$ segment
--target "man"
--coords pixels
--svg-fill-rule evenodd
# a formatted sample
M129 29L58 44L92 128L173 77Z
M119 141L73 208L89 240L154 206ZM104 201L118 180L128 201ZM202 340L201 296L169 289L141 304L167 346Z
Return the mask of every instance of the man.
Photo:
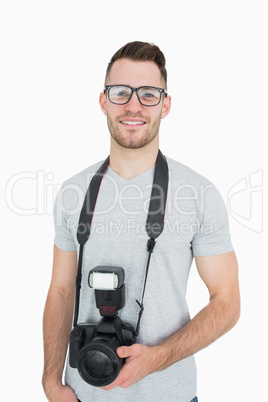
M164 231L159 237L151 259L144 299L145 310L142 317L138 339L132 346L122 346L117 349L118 356L126 359L116 380L105 387L99 388L87 384L67 361L65 377L66 386L61 383L73 317L78 246L76 233L80 212L89 182L102 163L97 163L67 181L59 192L55 206L55 225L56 231L52 279L44 313L44 336L45 364L42 384L50 402L129 401L168 401L185 402L196 401L196 371L193 355L231 329L238 321L240 305L237 261L230 241L227 213L220 195L210 182L184 165L167 158L169 179ZM100 106L106 116L111 138L109 165L101 183L94 214L90 237L85 246L79 316L79 322L98 322L100 317L94 298L94 291L87 286L88 272L97 265L108 265L121 266L125 269L126 304L119 314L121 319L135 326L139 309L135 300L141 297L147 256L146 243L148 237L144 228L147 216L156 159L159 147L159 129L161 120L169 114L172 99L167 93L167 79L164 56L157 46L141 42L132 42L122 47L113 57L107 69L104 92L100 96ZM209 303L191 320L185 298L188 277L193 256L200 276L207 287L210 295Z

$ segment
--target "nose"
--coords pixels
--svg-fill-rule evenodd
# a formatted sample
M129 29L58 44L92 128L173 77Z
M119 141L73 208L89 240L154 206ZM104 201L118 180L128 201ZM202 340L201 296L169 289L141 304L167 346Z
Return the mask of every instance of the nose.
M133 91L132 96L129 102L125 105L125 109L126 111L130 111L134 113L142 110L142 106L138 99L136 91Z

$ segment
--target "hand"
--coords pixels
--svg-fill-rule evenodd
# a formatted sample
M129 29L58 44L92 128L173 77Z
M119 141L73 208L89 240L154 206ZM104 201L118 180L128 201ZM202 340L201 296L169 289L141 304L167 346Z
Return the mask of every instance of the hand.
M69 386L65 386L61 384L59 387L58 385L56 389L55 387L48 397L49 402L77 402L78 400L74 392Z
M156 360L154 347L150 347L143 345L138 344L134 344L128 348L127 346L119 347L116 352L118 356L122 358L126 358L125 362L122 367L120 371L118 376L113 383L109 384L109 385L101 388L108 391L116 387L127 388L153 372L156 371Z

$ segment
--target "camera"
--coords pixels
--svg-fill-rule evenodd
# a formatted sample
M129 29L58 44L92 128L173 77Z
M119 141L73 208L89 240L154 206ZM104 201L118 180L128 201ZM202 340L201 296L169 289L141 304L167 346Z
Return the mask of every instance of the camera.
M125 286L124 281L125 275L123 267L105 266L98 266L90 271L88 281L90 287L95 289L95 293L96 305L102 318L98 323L84 323L76 325L71 332L70 336L69 359L70 366L77 369L83 380L89 384L98 387L106 386L114 381L117 377L125 360L117 356L116 349L123 345L130 346L136 342L135 331L132 325L123 322L118 315L118 310L124 307L125 301Z

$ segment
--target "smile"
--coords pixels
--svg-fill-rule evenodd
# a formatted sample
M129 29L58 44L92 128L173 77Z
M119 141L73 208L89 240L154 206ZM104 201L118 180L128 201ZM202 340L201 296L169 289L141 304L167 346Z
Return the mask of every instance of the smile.
M123 120L119 122L122 124L126 125L130 125L134 126L147 124L143 121L133 121L127 120Z

